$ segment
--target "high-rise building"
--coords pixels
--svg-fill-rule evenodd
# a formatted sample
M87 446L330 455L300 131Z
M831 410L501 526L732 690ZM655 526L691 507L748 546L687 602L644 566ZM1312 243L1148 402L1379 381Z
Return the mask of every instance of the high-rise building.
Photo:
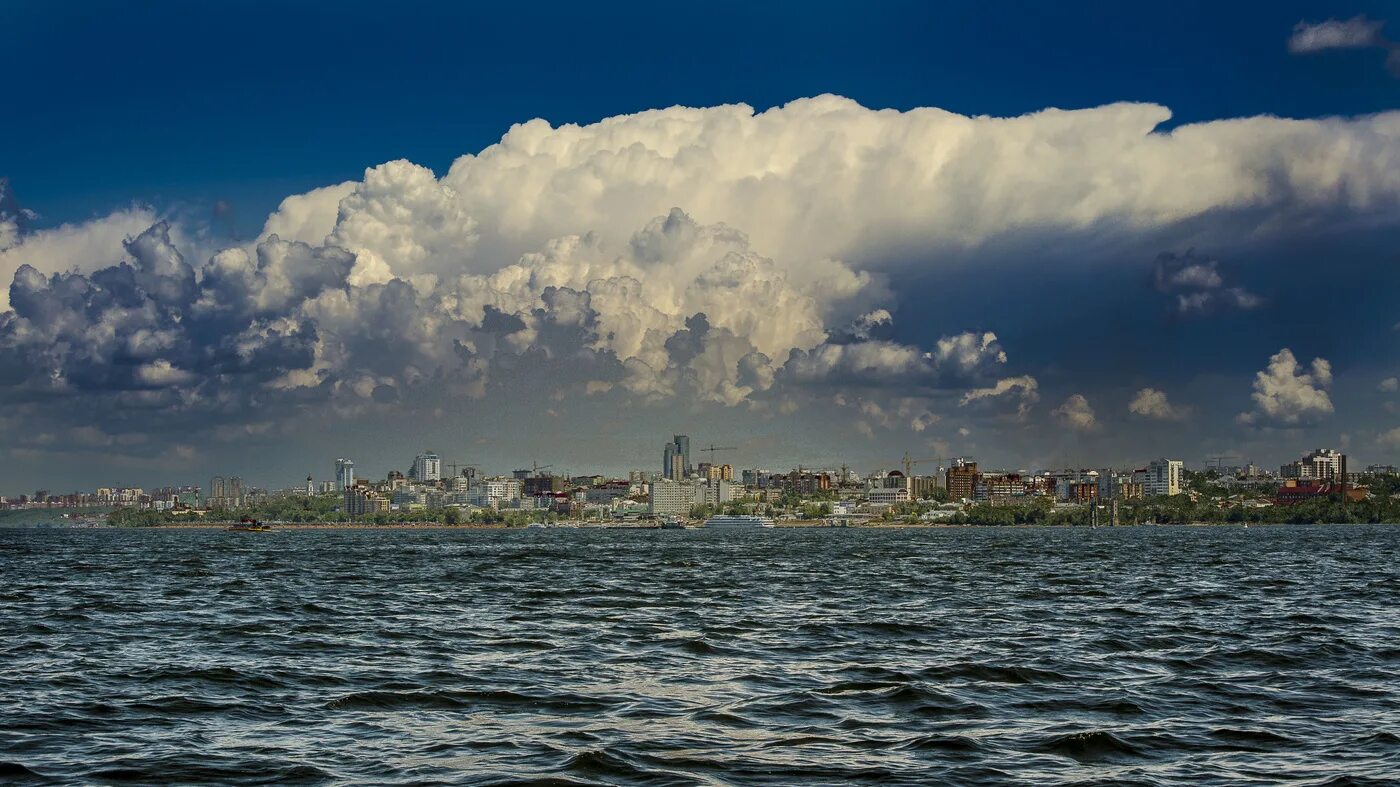
M663 477L678 481L683 480L691 475L693 469L690 462L690 443L688 435L673 435L672 440L663 447L663 462L662 473Z
M522 492L522 483L519 479L509 478L489 478L477 481L471 488L469 495L469 501L471 505L483 507L498 508L507 507L520 501Z
M1318 448L1301 459L1282 466L1280 472L1282 477L1304 480L1329 481L1341 481L1345 459L1344 455L1334 449Z
M567 484L564 478L546 473L542 473L523 479L523 495L529 497L565 492Z
M668 478L661 478L652 483L650 491L650 502L651 514L659 516L687 516L697 501L697 492L703 495L703 486L681 482Z
M1180 460L1172 460L1163 458L1150 461L1148 465L1143 482L1143 491L1146 496L1169 496L1181 494L1181 487L1182 474L1184 463Z
M693 467L691 461L690 440L687 435L675 435L672 440L676 445L683 462L684 472L688 477L693 471Z
M335 463L335 482L338 489L343 490L355 486L355 477L354 464L353 460L342 458L338 458Z
M441 464L438 455L431 451L426 451L416 457L413 464L413 476L419 483L433 483L441 480Z
M977 476L977 464L960 458L955 460L946 472L946 488L948 489L949 499L955 501L974 499Z
M943 478L938 476L916 476L909 479L909 486L912 499L922 499L933 496L937 489L943 488L945 482Z

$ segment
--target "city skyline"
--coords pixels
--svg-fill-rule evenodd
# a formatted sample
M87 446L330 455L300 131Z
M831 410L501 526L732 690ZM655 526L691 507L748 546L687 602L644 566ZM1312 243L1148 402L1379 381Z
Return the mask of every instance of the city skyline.
M0 453L0 599L7 684L0 712L0 780L26 783L1046 784L1392 783L1400 711L1400 561L1400 7L1395 0L1131 3L964 0L453 3L369 0L0 0Z
M430 443L448 460L509 469L531 460L621 474L658 450L657 435L684 434L775 466L894 466L900 456L976 456L991 467L1125 466L1152 456L1178 456L1192 466L1221 455L1274 467L1305 446L1334 446L1370 463L1400 463L1400 266L1400 134L1384 7L1360 5L1343 17L1321 4L1287 3L1249 13L1225 10L1208 30L1188 29L1152 10L1034 16L888 6L861 18L852 48L797 39L816 23L744 11L747 23L773 35L773 49L743 55L752 77L705 88L622 79L587 102L514 73L521 93L479 110L443 105L433 93L490 96L458 71L434 72L400 95L378 132L329 134L320 116L338 110L328 97L304 96L309 113L259 132L245 179L208 163L210 145L244 151L222 128L206 141L175 117L170 130L115 112L115 128L146 130L167 146L71 124L48 136L43 122L1 132L0 189L0 460L14 489L124 482L146 486L237 472L268 484L321 472L326 457L409 457ZM44 37L44 8L8 12L7 55L50 64L20 90L33 116L68 117L43 90L77 86L94 58L125 74L145 61L101 57L112 42ZM873 43L911 27L941 40L951 22L1064 34L1035 44L1050 73L1034 76L956 41L902 52L894 71L853 64ZM273 87L253 66L249 74L222 71L190 107L209 129L219 113L203 104ZM363 8L325 22L325 43L359 34ZM1093 67L1093 46L1137 52L1112 73ZM973 89L945 76L956 57L978 67ZM1162 74L1159 61L1187 44L1201 55ZM111 166L82 172L74 162L100 147ZM773 67L787 54L804 58L800 79ZM151 27L178 50L177 23L160 19ZM95 9L91 19L125 26L134 18ZM1222 68L1226 40L1245 64ZM292 13L289 25L324 24Z
M118 500L121 492L151 488L174 499L189 489L215 500L241 499L243 491L255 491L262 495L330 495L361 484L376 487L396 483L448 487L454 479L467 478L470 482L514 478L517 482L528 478L661 480L683 481L710 476L752 486L749 476L791 473L818 473L869 481L893 472L909 478L935 478L942 482L946 474L968 466L968 484L980 473L1033 477L1069 474L1149 473L1154 465L1170 461L1178 470L1214 471L1273 479L1300 478L1331 478L1344 473L1343 452L1324 447L1295 451L1285 463L1269 464L1222 455L1208 457L1201 463L1146 453L1137 461L1125 463L1092 462L1051 466L999 466L981 462L973 455L915 457L908 454L875 466L860 466L845 462L785 464L762 460L734 460L716 457L715 451L732 452L738 448L711 444L697 450L711 453L704 462L683 463L684 453L671 453L677 445L690 446L690 435L678 434L663 445L659 465L642 462L613 464L626 470L603 470L598 466L566 467L534 460L505 467L493 467L471 462L445 461L437 452L427 448L405 462L397 463L374 456L358 465L353 457L337 457L324 478L311 469L304 478L269 480L234 472L214 475L206 479L165 479L150 485L131 484L112 479L85 490L48 482L37 490L0 490L0 503L39 502L33 495L45 494L59 498L91 495L93 490L107 490ZM1351 475L1396 475L1395 465L1357 462L1353 456ZM712 475L722 468L724 475Z

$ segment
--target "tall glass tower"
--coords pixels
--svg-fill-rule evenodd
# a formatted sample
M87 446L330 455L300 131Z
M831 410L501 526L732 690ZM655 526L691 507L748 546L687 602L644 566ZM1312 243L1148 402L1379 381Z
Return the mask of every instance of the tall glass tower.
M690 461L690 443L688 435L674 435L672 441L663 446L663 475L674 480L683 480L692 473L692 467Z

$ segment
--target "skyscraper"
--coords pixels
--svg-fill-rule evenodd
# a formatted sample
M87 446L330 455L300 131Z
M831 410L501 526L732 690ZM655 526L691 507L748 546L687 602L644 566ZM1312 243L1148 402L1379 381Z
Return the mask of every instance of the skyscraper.
M355 481L354 463L352 459L338 458L335 463L335 476L337 489L343 490L354 485Z
M681 458L684 476L688 477L693 473L693 467L691 463L690 442L688 435L673 435L673 441L677 447L677 451Z
M672 440L663 446L663 461L662 476L668 478L679 481L688 477L692 472L690 461L690 444L688 435L674 435Z
M431 451L426 451L415 458L413 466L413 477L419 482L437 482L441 479L440 460L437 454Z
M675 443L669 442L663 445L662 477L667 479L678 480L676 470L679 465L677 459Z

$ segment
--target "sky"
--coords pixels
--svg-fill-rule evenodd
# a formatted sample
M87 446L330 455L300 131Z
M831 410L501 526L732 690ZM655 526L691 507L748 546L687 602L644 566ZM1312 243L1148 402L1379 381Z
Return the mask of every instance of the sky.
M275 488L330 473L335 457L348 456L371 478L406 466L421 449L493 472L540 463L575 472L659 468L661 447L673 432L734 449L718 456L741 467L895 467L899 458L972 457L988 467L1139 466L1155 456L1277 465L1319 445L1345 449L1358 464L1400 461L1400 15L1392 3L1180 3L1155 8L1066 3L541 4L512 8L425 3L0 3L0 64L9 75L0 131L0 377L0 494L124 485L200 484L216 473Z

